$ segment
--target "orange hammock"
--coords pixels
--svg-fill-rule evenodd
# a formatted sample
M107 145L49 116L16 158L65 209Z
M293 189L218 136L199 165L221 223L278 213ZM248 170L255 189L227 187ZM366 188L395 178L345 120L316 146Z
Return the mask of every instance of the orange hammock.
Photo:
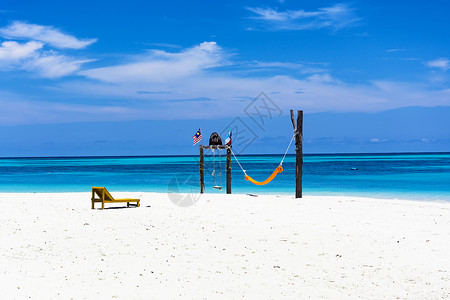
M249 176L245 174L245 180L249 181L256 185L264 185L270 182L275 178L277 174L282 172L283 170L282 166L280 164L269 177L265 180L261 182L259 182L255 180Z
M279 165L269 177L265 180L261 182L259 182L255 180L246 174L246 172L243 168L239 161L232 150L231 151L231 152L239 166L243 172L245 176L245 180L249 181L256 185L264 185L272 181L279 173L283 172L282 164L291 145L296 133L298 132L294 131L294 133L289 144L281 161Z

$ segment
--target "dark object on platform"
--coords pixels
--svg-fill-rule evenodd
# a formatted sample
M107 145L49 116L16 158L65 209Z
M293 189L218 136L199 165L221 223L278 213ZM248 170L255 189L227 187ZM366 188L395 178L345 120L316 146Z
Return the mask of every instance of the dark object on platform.
M213 132L210 137L209 141L209 145L223 145L221 139L220 135L217 132Z

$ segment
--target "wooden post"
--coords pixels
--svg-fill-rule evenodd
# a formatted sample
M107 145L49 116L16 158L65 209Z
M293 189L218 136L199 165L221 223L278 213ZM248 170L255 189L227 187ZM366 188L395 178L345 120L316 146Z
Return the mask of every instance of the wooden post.
M200 193L204 193L205 186L204 181L204 159L203 146L199 146L200 154Z
M302 144L303 128L303 111L299 110L298 112L297 119L297 123L296 146L296 198L302 198L302 178L303 156Z
M227 148L227 152L226 159L227 159L226 166L226 182L227 188L226 192L227 194L231 194L231 145Z
M303 156L302 146L303 124L303 111L298 110L297 121L296 125L294 118L293 110L290 110L292 124L296 133L295 137L296 153L296 198L302 198L302 176Z

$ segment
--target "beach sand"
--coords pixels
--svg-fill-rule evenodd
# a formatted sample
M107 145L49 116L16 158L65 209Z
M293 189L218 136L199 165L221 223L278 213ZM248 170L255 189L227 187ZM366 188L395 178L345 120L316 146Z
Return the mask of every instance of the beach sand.
M239 298L270 299L288 298L363 299L450 299L450 203L343 197L307 196L302 199L296 199L290 196L264 196L204 194L192 207L179 207L172 202L166 193L111 193L117 197L138 197L142 199L140 208L91 209L91 193L51 193L6 193L0 194L0 252L0 299L90 299L213 298L234 299ZM123 207L123 204L106 204L106 208Z

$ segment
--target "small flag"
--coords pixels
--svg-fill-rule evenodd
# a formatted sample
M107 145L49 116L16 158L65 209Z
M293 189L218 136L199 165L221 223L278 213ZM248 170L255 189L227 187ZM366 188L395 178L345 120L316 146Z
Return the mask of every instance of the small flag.
M231 128L227 136L225 141L225 145L231 145L232 143L232 133Z
M199 130L197 132L193 137L193 146L198 143L198 142L202 140L202 137L200 127Z

